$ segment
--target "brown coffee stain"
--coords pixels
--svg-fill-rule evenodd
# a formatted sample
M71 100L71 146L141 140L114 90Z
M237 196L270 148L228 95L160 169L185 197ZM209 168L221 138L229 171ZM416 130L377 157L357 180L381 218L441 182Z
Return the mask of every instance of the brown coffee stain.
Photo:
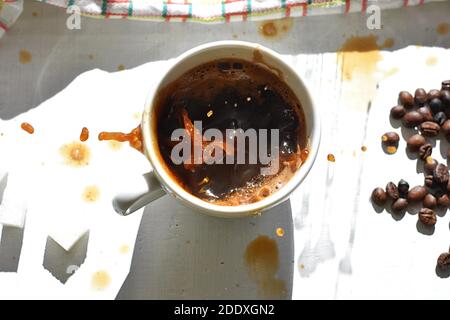
M26 122L23 122L21 125L21 129L25 131L30 134L33 134L35 130L33 126L30 124Z
M257 49L256 48L253 52L253 59L252 59L254 63L263 65L269 69L274 73L281 79L285 78L283 72L279 69L266 63L264 60L263 56L259 50Z
M249 244L246 249L244 257L246 266L252 279L258 283L259 291L259 295L263 298L276 298L280 299L286 297L286 289L284 281L277 279L276 274L279 269L279 253L276 241L266 236L259 236Z
M377 65L383 58L380 52L381 49L389 48L394 45L394 40L390 39L386 39L382 45L377 44L379 38L375 35L361 36L356 36L348 38L337 53L338 63L340 66L341 74L344 81L342 88L342 98L345 102L347 109L366 110L368 104L376 95L377 80L374 74L379 70Z
M65 158L67 164L76 167L81 167L85 166L89 164L90 156L90 151L88 147L84 144L77 141L67 144L66 144L61 147L60 150L61 155Z
M98 291L102 291L106 289L110 284L111 282L111 278L109 274L104 270L100 270L96 272L92 275L91 281L91 285L92 289Z
M327 160L330 162L334 162L332 163L336 162L336 159L334 155L332 154L328 154L327 156Z
M437 65L438 61L438 58L435 56L431 56L426 59L426 65L431 67Z
M127 245L123 245L119 248L119 252L122 254L126 254L130 251L130 247Z
M386 49L390 49L394 47L395 43L395 40L391 38L387 38L384 42L382 46L382 48Z
M301 270L304 270L305 268L304 264L300 264L299 267Z
M367 147L366 146L362 146L361 149L362 152L366 152L367 151Z
M98 200L100 196L100 190L97 186L93 185L89 186L88 186L83 190L82 197L85 202L94 202Z
M32 11L32 16L35 17L39 16L38 15L38 13L34 11L33 13Z
M130 133L116 132L101 132L98 136L99 141L104 141L106 140L120 142L128 142L130 146L143 153L143 141L141 127L140 125L134 129Z
M440 23L436 28L436 32L440 35L444 36L448 34L449 34L450 30L450 24L445 22L444 23Z
M285 233L284 229L280 227L279 226L276 230L276 235L279 237L283 237Z
M237 34L233 34L232 37L233 39L237 39L238 37L238 35Z
M83 127L80 134L80 141L82 141L83 142L88 140L89 136L89 132L88 128L84 127Z
M118 71L122 71L126 69L126 67L122 64L120 64L117 68Z
M22 64L29 64L32 60L32 55L29 51L25 50L21 50L19 53L19 62Z
M88 56L89 60L94 60L95 57L94 54L89 54Z
M278 39L283 37L291 31L293 24L293 19L289 18L282 19L266 21L260 24L259 29L259 33L264 37L270 39Z

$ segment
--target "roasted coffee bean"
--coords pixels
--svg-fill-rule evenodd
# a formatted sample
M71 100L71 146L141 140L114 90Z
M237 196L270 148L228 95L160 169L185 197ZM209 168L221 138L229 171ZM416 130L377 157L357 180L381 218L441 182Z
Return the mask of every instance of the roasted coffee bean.
M426 91L422 88L418 88L415 92L415 95L414 100L417 106L423 106L427 101L427 95Z
M446 120L448 121L445 121L443 125L441 126L441 130L446 138L448 142L449 141L450 143L450 120Z
M427 226L434 226L436 223L436 215L434 211L428 208L424 208L420 210L419 214L419 218L420 222Z
M390 113L392 117L392 118L397 119L401 119L406 113L406 111L404 107L400 105L399 106L395 106L391 109Z
M435 114L433 118L434 122L435 122L441 126L444 124L447 119L445 113L443 112L439 112Z
M402 119L402 122L404 126L410 128L420 125L423 121L423 115L416 111L410 111L405 114Z
M428 192L426 188L423 186L416 186L409 190L407 200L410 202L417 202L422 201Z
M450 199L448 195L446 194L444 194L439 197L438 196L437 203L438 205L443 207L448 208L450 204Z
M434 119L430 109L428 106L424 106L419 108L418 107L417 112L418 112L422 115L423 119L423 121L434 121Z
M418 151L419 158L425 161L427 158L431 156L433 147L432 146L431 144L424 144L426 145L422 145L419 149L419 153Z
M392 200L396 200L399 199L399 192L397 187L393 182L389 182L386 187L386 189L385 189L387 194Z
M434 98L429 102L429 106L433 114L435 114L442 111L443 106L442 101L438 98Z
M375 188L372 193L371 199L372 197L372 202L379 206L384 206L387 200L387 195L385 191L381 188Z
M424 183L426 186L430 188L434 187L434 182L433 175L426 175L424 179Z
M435 98L439 98L440 96L440 91L441 90L433 89L429 91L427 97L429 102Z
M419 127L422 134L425 136L433 137L438 135L439 133L440 127L437 123L429 121L428 121L421 123L420 127Z
M442 82L442 86L441 90L450 90L450 80L445 80Z
M442 90L441 93L440 99L442 102L443 106L446 112L450 107L450 89L448 90Z
M407 198L409 189L409 185L405 180L401 179L398 183L397 188L399 192L399 196L402 198Z
M431 194L428 193L424 198L423 201L423 206L426 208L432 209L436 207L437 205L437 201L436 197Z
M402 105L406 108L412 108L414 105L414 98L410 93L406 91L403 91L399 93L399 104Z
M423 136L419 134L416 134L412 136L407 140L407 148L409 151L414 153L419 151L420 147L426 144L426 140Z
M438 268L443 271L445 271L449 269L450 267L450 253L443 253L438 257L437 264Z
M422 145L419 149L419 150L418 154L420 159L424 161L426 161L427 158L431 156L433 148L431 144L427 143L428 144Z
M427 175L432 175L434 171L434 170L438 164L438 162L434 159L431 157L429 157L425 159L424 166L424 173Z
M391 208L394 213L399 213L405 210L406 210L407 206L408 206L408 202L407 200L403 198L398 198L400 199L395 200L392 204Z
M434 180L437 183L443 185L447 185L447 184L449 181L449 175L448 168L446 165L442 164L438 164L434 170L433 174Z
M386 145L397 146L399 142L400 138L398 134L394 132L388 132L384 134L383 135L381 138L382 142Z

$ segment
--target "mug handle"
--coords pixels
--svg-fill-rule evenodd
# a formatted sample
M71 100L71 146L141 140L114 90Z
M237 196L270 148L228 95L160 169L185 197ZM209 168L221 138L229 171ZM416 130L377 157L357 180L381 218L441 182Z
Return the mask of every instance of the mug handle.
M135 180L127 183L127 191L118 194L113 200L113 207L117 213L123 216L127 216L166 194L155 175L153 171L151 171L141 176L137 176Z

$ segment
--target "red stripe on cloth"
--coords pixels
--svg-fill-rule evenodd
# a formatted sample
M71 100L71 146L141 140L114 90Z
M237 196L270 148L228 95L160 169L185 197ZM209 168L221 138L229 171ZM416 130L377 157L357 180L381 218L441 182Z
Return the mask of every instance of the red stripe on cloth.
M0 28L6 30L4 31L8 31L8 27L0 21Z
M405 0L403 1L404 3L404 7L407 7L409 3L409 0Z
M348 13L350 10L350 0L346 0L345 9L345 13Z
M423 5L424 4L424 0L420 0L419 3L419 5Z
M307 16L308 8L308 4L306 3L287 3L286 6L286 17L290 16L291 12L291 8L298 7L302 6L302 16Z
M368 1L366 0L362 0L362 6L361 11L365 13L367 10L367 3Z

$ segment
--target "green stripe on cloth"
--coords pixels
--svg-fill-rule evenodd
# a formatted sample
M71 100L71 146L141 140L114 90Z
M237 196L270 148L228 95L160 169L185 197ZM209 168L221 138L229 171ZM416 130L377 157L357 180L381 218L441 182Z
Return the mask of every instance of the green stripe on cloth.
M128 16L132 16L133 14L133 0L129 0L128 15Z
M192 15L192 3L189 3L189 10L188 15L191 19Z
M74 1L76 0L69 0L68 4L68 8L69 7L74 5Z
M281 8L286 8L286 0L281 0Z
M252 12L252 4L251 6L252 0L247 0L247 12L250 13Z
M163 4L162 17L166 17L167 15L167 1L165 0L163 2Z
M226 12L225 1L222 1L222 17L225 18L226 14Z
M107 5L108 1L106 0L102 0L102 10L101 15L104 16L106 15L107 11Z

